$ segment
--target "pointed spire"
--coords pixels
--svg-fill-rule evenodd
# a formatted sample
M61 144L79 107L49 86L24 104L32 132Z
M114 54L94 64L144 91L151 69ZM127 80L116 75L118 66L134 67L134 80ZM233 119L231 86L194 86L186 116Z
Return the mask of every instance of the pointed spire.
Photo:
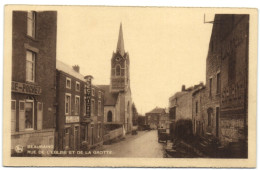
M123 32L122 29L122 23L120 23L120 27L118 40L116 52L117 52L122 56L124 56L125 52L124 47Z

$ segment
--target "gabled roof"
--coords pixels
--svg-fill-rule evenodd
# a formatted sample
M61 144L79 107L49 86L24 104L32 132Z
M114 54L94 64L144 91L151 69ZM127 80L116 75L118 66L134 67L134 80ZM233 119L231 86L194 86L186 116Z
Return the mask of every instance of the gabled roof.
M110 86L108 85L97 85L97 87L98 87L103 90L104 90L104 105L107 106L115 106L117 101L118 95L120 93L111 93L110 90Z
M155 108L149 112L148 111L149 115L151 113L159 113L157 114L161 113L165 113L165 109L163 108L157 107Z
M60 71L64 72L80 80L85 81L84 76L74 70L73 69L72 67L58 60L56 60L56 69Z

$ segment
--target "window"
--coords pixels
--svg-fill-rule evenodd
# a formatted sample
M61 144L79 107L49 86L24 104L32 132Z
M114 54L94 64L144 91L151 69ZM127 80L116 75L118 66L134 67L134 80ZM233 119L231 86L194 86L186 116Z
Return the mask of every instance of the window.
M33 11L29 11L27 14L27 35L31 37L35 38L35 27L36 13Z
M65 97L65 114L70 115L71 111L71 94L66 94Z
M94 115L95 111L95 100L93 98L91 101L91 115Z
M98 138L102 137L101 136L101 123L98 123Z
M42 115L43 111L43 103L39 102L37 102L37 130L42 130L42 119L43 113Z
M99 91L98 94L98 98L101 98L101 91Z
M66 128L65 131L65 149L69 148L70 146L70 128Z
M26 54L26 81L33 82L35 81L35 53L31 51L28 51L27 49Z
M195 110L197 116L198 110L198 101L196 101L196 108L195 106L196 109Z
M84 116L86 116L86 97L84 97L83 112Z
M209 81L209 96L212 96L212 78L210 78Z
M84 86L84 94L86 94L87 90L87 86L85 84Z
M101 101L98 101L98 114L100 117L101 113Z
M211 126L211 114L213 113L209 112L208 113L208 126Z
M80 97L79 96L75 96L75 115L79 115L80 109Z
M170 114L169 115L170 119L176 119L176 107L172 107L171 109L170 107Z
M25 129L28 129L29 130L34 128L34 105L33 101L29 100L28 99L25 103Z
M220 89L221 85L220 82L221 84L220 79L220 73L217 73L217 89L216 93L219 94L220 93Z
M85 128L85 137L84 138L86 142L88 139L88 125L86 125Z
M80 91L80 83L76 81L76 91Z
M66 88L71 89L71 79L70 78L66 78Z
M120 72L121 70L120 65L117 65L116 68L116 76L120 76L121 73Z
M13 100L11 102L11 132L14 132L16 129L16 102L17 101Z
M92 96L95 96L95 90L96 89L92 88Z
M107 114L107 122L112 122L112 112L110 110Z

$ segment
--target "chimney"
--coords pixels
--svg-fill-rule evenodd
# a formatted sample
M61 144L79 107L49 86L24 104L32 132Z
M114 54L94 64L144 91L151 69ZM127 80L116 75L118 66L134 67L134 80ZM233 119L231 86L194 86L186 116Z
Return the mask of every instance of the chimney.
M185 91L185 85L182 85L182 91Z
M80 69L81 68L77 65L73 65L75 66L72 66L73 70L79 73Z

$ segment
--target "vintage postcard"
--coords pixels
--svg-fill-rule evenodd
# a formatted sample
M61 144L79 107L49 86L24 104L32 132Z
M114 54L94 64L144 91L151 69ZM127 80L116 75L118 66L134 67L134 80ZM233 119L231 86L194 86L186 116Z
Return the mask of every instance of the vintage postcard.
M184 8L162 7L119 7L97 6L54 6L9 5L5 7L4 58L4 99L3 166L72 166L95 167L256 167L256 92L257 58L257 9L237 8Z

